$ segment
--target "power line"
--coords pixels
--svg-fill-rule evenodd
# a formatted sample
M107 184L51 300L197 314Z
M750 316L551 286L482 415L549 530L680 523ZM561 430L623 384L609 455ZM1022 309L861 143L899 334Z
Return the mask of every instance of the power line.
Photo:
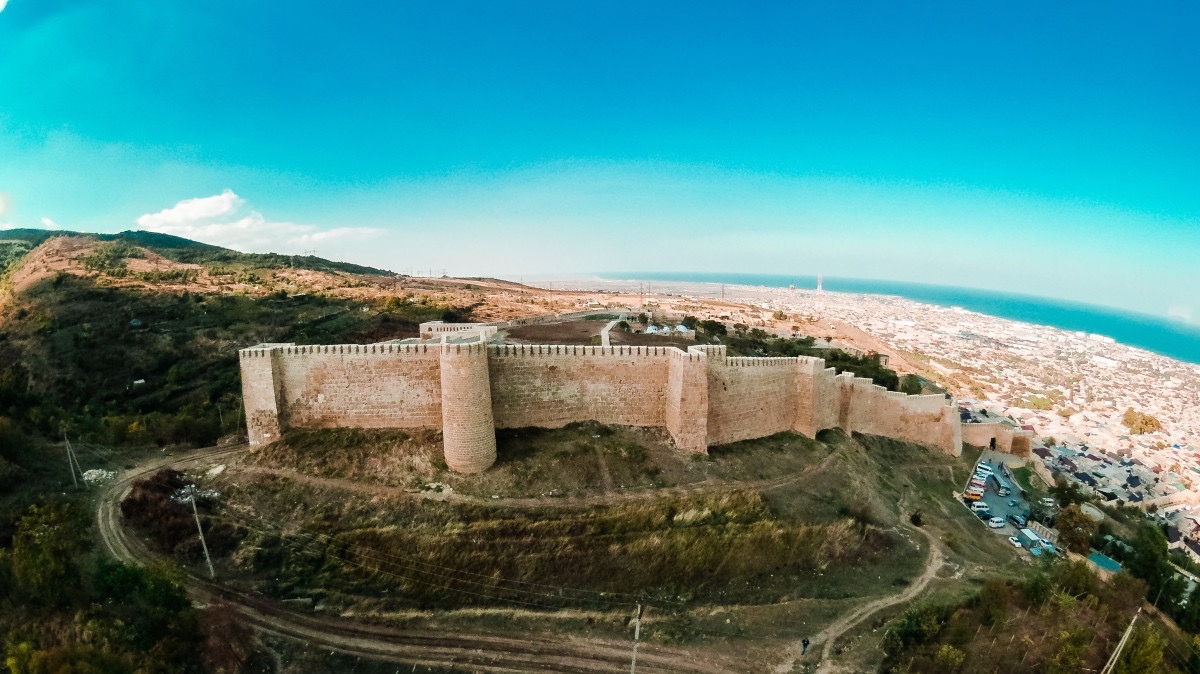
M1112 671L1120 654L1127 642L1133 630L1135 622L1141 613L1141 607L1139 607L1132 618L1122 637L1118 643L1116 648L1099 674L1111 674Z
M195 495L193 494L190 500L201 543L205 558L210 574L210 578L215 578L215 573L204 535L197 509Z

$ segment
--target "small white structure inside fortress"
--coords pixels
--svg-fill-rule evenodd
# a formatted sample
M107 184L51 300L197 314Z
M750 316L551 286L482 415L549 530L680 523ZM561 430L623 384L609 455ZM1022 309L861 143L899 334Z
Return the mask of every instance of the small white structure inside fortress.
M496 461L496 428L559 427L578 421L665 428L681 451L706 453L708 447L792 430L810 437L829 427L923 443L956 456L961 453L963 429L955 401L943 395L909 395L889 391L849 372L838 375L819 357L767 358L727 357L725 345L697 345L684 350L676 347L488 344L498 329L494 325L438 323L421 324L422 339L359 345L262 344L239 351L244 401L250 444L273 443L287 428L438 428L442 433L446 464L455 471L483 472ZM973 442L995 438L1004 450L1028 437L998 424L971 424Z

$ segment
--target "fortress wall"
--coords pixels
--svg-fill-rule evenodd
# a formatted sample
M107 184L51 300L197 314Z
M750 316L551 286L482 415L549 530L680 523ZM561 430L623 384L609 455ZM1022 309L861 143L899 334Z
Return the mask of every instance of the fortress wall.
M274 360L270 349L247 348L239 351L240 370L242 383L242 390L249 444L256 445L269 443L279 438L281 431L279 422L278 383L274 373Z
M927 395L907 396L888 391L871 433L903 439L935 446L954 456L961 455L962 442L957 407L948 403L943 395Z
M813 376L813 388L812 399L814 432L811 437L821 430L839 427L839 418L840 400L838 389L836 370L832 368L824 368L824 359L817 359L818 366Z
M815 359L804 357L796 358L796 375L795 379L797 407L793 424L792 430L809 437L815 437L816 431L813 422L813 415L814 407L813 402L814 380L817 369Z
M886 390L852 374L838 375L819 358L728 358L724 345L694 345L685 352L673 347L447 344L316 345L312 346L265 344L239 352L247 422L252 445L272 442L287 427L442 428L448 465L469 473L486 469L495 461L495 428L556 427L587 419L617 425L666 427L679 449L706 453L707 447L794 430L812 437L827 427L923 442L958 456L964 431L971 442L987 445L993 436L1002 450L1028 454L1033 434L995 424L972 424L960 429L957 411L941 396L910 396Z
M962 441L972 445L987 448L991 446L994 440L995 450L1023 457L1031 456L1034 437L1034 432L998 422L961 424L961 432Z
M766 436L794 428L798 406L797 383L797 364L795 358L726 358L710 360L708 370L708 444L715 445Z
M593 420L609 424L640 426L666 426L665 416L670 352L679 350L668 347L603 347L560 345L502 345L489 347L489 371L492 389L492 403L496 427L507 428L534 426L555 428L577 421Z
M282 427L328 428L334 427L388 428L440 427L442 423L439 345L414 345L376 344L372 345L293 346L275 349L276 374L280 383L280 415Z
M884 436L932 445L954 456L961 455L961 436L957 428L959 424L956 408L942 395L920 395L910 396L900 392L891 392L867 379L856 377L849 372L837 376L839 426L847 431Z
M694 352L689 349L688 353L671 350L668 363L668 375L664 415L665 424L677 447L686 450L707 453L709 400L708 373L708 360L706 354Z

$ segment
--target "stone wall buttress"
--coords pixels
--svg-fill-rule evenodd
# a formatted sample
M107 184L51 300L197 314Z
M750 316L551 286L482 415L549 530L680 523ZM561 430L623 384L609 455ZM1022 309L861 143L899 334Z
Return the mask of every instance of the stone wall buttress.
M482 472L494 464L496 457L496 442L487 348L485 344L451 344L442 346L440 362L442 426L445 459L449 468L458 472L469 473Z
M267 444L280 438L281 432L280 412L278 400L278 381L273 350L244 349L239 352L240 370L243 386L243 403L249 444L253 446Z

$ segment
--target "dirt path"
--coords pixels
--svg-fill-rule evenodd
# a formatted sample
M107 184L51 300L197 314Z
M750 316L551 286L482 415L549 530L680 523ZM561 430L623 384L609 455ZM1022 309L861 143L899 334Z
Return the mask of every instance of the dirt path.
M514 497L488 498L452 492L429 493L407 488L340 478L313 476L290 469L241 464L230 467L237 471L254 474L281 476L314 487L345 490L369 495L414 498L434 498L435 500L520 509L532 509L550 507L565 509L590 507L664 498L670 498L736 489L767 491L787 486L823 471L835 455L831 453L815 465L801 471L777 477L754 480L718 481L711 478L679 486L631 491L616 489L606 464L600 459L604 493L580 497Z
M434 630L408 630L358 622L347 618L294 611L259 595L237 591L189 574L183 579L190 593L201 602L224 601L232 604L249 624L259 631L348 654L409 664L448 665L483 672L517 672L540 671L591 673L621 671L629 664L630 643L622 641L554 635L514 635ZM216 460L245 450L243 446L203 449L175 458L160 458L124 472L98 495L96 518L103 546L113 558L136 564L154 563L160 557L122 526L119 503L137 479L151 475L159 469ZM643 643L638 655L639 670L650 672L696 672L716 674L738 670L738 664L710 651L666 647Z
M833 660L835 644L838 638L882 609L909 601L922 592L943 565L944 555L939 543L934 536L924 529L916 529L928 540L930 551L924 570L916 580L899 593L871 601L854 609L831 624L811 639L811 648L819 648L817 673L830 673L843 671ZM801 658L802 644L794 641L786 650L786 659L773 668L774 674L785 674L793 670L795 661Z

